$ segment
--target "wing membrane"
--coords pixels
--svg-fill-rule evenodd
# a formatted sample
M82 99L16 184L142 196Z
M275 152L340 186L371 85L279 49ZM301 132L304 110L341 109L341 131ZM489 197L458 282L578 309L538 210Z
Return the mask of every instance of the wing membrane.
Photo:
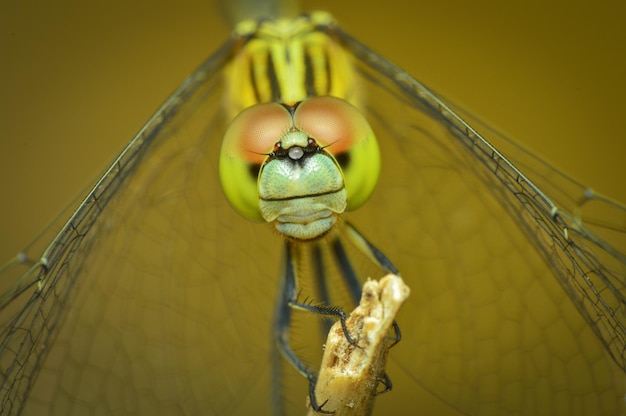
M427 414L624 414L624 235L624 206L590 192L459 109L443 102L406 74L335 27L329 27L354 58L367 104L363 108L380 141L383 163L381 182L371 201L348 218L399 267L413 294L398 320L405 339L391 351L394 392L377 399L379 414L394 414L410 405ZM269 413L282 406L287 414L303 414L306 385L289 367L274 385L270 376L272 312L279 287L281 239L269 227L240 219L225 201L218 183L217 161L224 128L222 71L233 45L229 42L181 86L138 134L48 246L49 232L0 274L2 342L0 348L2 414L232 414ZM311 351L319 351L304 322L292 331ZM271 396L271 385L281 386L281 395ZM285 403L269 403L276 396Z
M398 266L416 296L408 302L409 328L399 319L405 335L397 364L422 386L464 414L541 414L574 413L579 409L602 409L609 414L623 413L624 330L623 321L625 262L617 244L624 234L623 205L596 200L614 213L603 228L583 214L585 188L519 149L489 129L489 138L511 151L531 177L517 167L482 136L480 123L470 126L447 105L412 78L341 31L337 34L356 57L369 94L367 109L383 148L385 173L373 206L386 205L380 212L394 213L381 216L369 213L369 221L378 223L367 233ZM609 230L620 238L605 241L595 231ZM366 209L354 215L363 217L361 222L368 221ZM545 194L543 187L557 197L557 203ZM532 181L541 182L541 190Z

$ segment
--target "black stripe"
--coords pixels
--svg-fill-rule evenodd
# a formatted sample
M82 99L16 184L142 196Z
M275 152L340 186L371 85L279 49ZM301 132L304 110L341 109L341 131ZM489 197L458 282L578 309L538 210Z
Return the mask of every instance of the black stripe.
M326 48L324 54L325 62L325 66L327 82L327 88L326 95L330 95L332 88L332 78L330 61L328 51Z
M248 65L249 69L249 76L252 90L253 90L256 102L260 102L261 99L260 94L256 80L256 78L254 72L254 67L252 59L249 59Z
M307 96L308 97L318 96L319 95L315 89L314 81L315 77L314 76L313 69L312 60L309 47L304 50L304 56L305 78L304 80L305 84L305 88Z
M267 58L267 77L269 78L272 97L272 102L282 102L281 98L282 96L279 83L276 72L271 53L268 53Z

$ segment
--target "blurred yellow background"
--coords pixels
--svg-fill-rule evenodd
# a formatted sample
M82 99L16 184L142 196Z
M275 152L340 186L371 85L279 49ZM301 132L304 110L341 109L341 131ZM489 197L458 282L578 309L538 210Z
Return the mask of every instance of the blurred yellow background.
M3 196L0 211L0 259L6 260L25 245L70 201L100 173L176 86L228 36L230 24L214 1L85 3L73 0L64 2L6 2L0 6L0 54L3 62L0 72L0 190ZM333 13L347 31L366 43L430 87L467 108L570 175L601 192L626 200L623 180L626 176L626 155L625 134L620 122L624 108L626 61L623 46L626 36L624 1L579 2L497 2L493 1L415 2L388 0L367 7L361 2L305 2L302 10L325 9Z
M73 0L60 4L18 2L0 6L0 51L3 61L0 80L0 188L4 199L0 211L0 261L6 260L28 243L66 204L95 179L178 84L228 37L230 24L213 1L107 3L87 4ZM397 0L388 0L367 8L360 2L305 2L302 10L325 9L333 13L344 29L406 70L428 86L460 104L578 180L599 191L626 201L623 180L626 176L626 146L620 120L626 94L626 60L623 51L626 29L623 25L626 7L621 1L605 1L589 6L583 4L530 1L524 2L426 2L411 4Z

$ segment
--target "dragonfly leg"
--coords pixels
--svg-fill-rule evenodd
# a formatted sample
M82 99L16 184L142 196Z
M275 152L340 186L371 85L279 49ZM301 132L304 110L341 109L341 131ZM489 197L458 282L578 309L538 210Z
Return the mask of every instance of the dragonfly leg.
M402 335L399 326L395 320L394 319L393 324L394 335L391 339L391 343L388 347L388 348L392 348L393 347L401 341L402 337Z
M316 412L332 414L322 408L328 400L318 404L315 394L315 388L317 381L317 377L298 356L291 347L289 341L289 332L291 321L291 315L292 309L298 309L307 311L322 315L339 317L345 336L349 343L354 345L357 343L349 334L346 323L346 314L339 308L320 305L315 305L299 302L297 299L297 288L296 263L298 262L297 253L294 253L294 243L286 240L285 259L285 266L282 295L279 301L275 321L275 338L280 351L289 363L301 374L309 380L309 394L311 406Z
M346 221L345 226L347 235L352 243L364 254L369 258L385 272L397 275L400 275L399 271L387 257L376 247L372 244L359 232L358 232L354 226Z
M385 272L399 275L398 270L384 254L372 244L349 223L346 223L347 234L351 242L363 253ZM353 298L354 303L358 305L361 294L361 284L355 272L339 238L335 238L332 244L335 259L347 286ZM402 338L399 326L394 319L393 326L394 334L389 348L395 346Z
M335 238L332 244L333 251L335 259L347 286L349 289L355 303L358 304L361 293L361 284L355 273L350 261L339 238ZM397 269L385 255L368 241L349 223L347 225L349 238L364 254L374 261L384 272L398 274ZM401 340L402 336L399 326L394 319L393 324L394 334L388 348L395 346ZM376 392L376 395L386 393L392 389L392 382L388 375L384 373L380 383L384 386L383 390Z
M324 257L319 243L315 243L312 247L312 253L313 265L316 277L315 281L317 293L317 299L319 299L319 303L327 305L331 304L330 296L326 274L326 268L324 262ZM320 322L321 325L322 337L326 337L330 331L330 330L334 322L325 319Z
M362 283L357 276L347 255L340 239L335 236L331 245L335 261L349 291L354 305L358 304L360 300L362 288L361 287Z
M357 341L349 333L346 322L347 316L345 312L339 307L330 306L322 304L312 304L298 301L297 290L297 280L295 264L300 260L297 257L298 253L293 250L295 243L286 241L286 262L285 285L283 290L283 294L289 307L295 309L306 311L325 316L333 316L339 318L344 334L351 345L356 345Z
M384 373L383 374L383 378L378 381L384 386L383 390L377 391L376 391L375 395L377 396L388 392L392 390L393 386L391 380L386 372Z
M291 322L291 314L293 309L308 311L319 315L334 316L339 318L346 339L351 345L356 345L358 340L354 339L350 334L346 323L347 316L341 308L320 304L316 305L298 301L297 278L298 264L300 260L298 251L294 245L298 243L285 240L285 262L282 295L279 300L275 323L275 336L280 352L293 367L309 381L309 395L312 409L321 413L332 413L322 409L328 400L318 405L315 395L315 388L317 381L317 377L291 348L289 340L289 333ZM358 304L361 294L361 283L355 272L339 237L332 240L332 249L335 260L348 288L354 303ZM399 274L397 270L384 254L369 242L348 223L348 234L351 241L383 270L389 273ZM318 281L324 282L324 270L320 248L316 244L313 248L313 255ZM390 347L398 343L402 337L398 324L394 321L393 325L394 333ZM385 388L379 394L389 391L392 385L391 381L385 373L381 382ZM323 286L318 289L323 299L328 299L327 289Z

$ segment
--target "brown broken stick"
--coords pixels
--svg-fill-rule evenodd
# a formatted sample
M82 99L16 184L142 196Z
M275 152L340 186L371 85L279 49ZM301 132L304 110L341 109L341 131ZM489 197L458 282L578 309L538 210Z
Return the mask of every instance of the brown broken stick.
M410 290L399 276L389 274L379 281L369 280L364 284L360 303L346 321L350 335L357 340L357 345L349 344L338 321L331 329L326 344L315 392L318 402L322 403L327 400L323 407L324 411L333 411L335 416L369 415L373 407L376 392L380 390L379 382L383 380L390 342L389 331L402 304L409 297ZM320 415L309 408L309 416Z

